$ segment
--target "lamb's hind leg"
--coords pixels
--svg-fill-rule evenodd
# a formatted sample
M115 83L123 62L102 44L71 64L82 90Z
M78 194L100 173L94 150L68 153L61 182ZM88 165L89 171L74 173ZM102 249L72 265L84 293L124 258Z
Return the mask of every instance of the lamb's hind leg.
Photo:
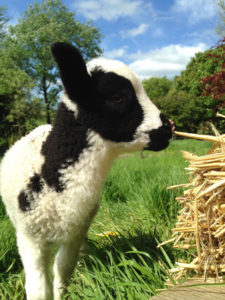
M78 238L77 239L65 243L61 245L56 255L54 265L54 300L60 300L63 292L63 289L65 281L72 273L76 265L78 259L80 247L81 245L82 239Z
M49 273L50 257L51 252L50 248L45 245L41 245L29 237L20 233L17 233L17 242L19 250L20 255L24 266L26 284L25 282L27 300L53 300L53 291L52 284Z

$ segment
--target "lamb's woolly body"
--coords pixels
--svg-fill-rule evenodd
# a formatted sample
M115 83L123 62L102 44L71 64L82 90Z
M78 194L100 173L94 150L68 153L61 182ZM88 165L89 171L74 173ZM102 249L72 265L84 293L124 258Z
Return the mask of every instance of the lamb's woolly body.
M9 215L15 226L20 226L24 227L23 219L26 217L18 208L18 202L14 200L17 199L19 194L22 190L26 188L29 183L30 179L35 173L39 173L44 160L43 156L41 154L40 149L42 144L45 140L51 130L51 125L43 125L33 130L31 133L30 133L15 143L6 153L1 163L1 171L0 175L1 189L1 193L3 200L6 205L7 211Z
M82 58L76 49L66 44L59 44L53 47L53 52L60 69L61 76L65 89L54 126L44 125L37 128L17 142L6 153L1 163L0 174L0 182L1 194L9 215L17 231L17 243L25 270L26 278L26 292L28 300L59 300L61 295L63 282L72 272L77 260L80 246L99 205L98 198L112 162L117 155L124 152L141 150L146 147L150 149L159 150L166 147L171 134L171 130L168 121L150 101L135 74L126 66L120 62L102 59L96 59L89 63L87 70ZM57 243L59 247L54 263L54 287L49 277L50 253L50 243Z
M108 142L104 140L95 133L90 131L87 137L89 147L84 150L79 157L79 161L74 163L65 169L60 169L61 180L65 187L63 191L58 193L44 182L44 186L41 193L34 193L35 198L30 211L25 214L19 209L18 204L15 200L23 189L25 193L31 177L35 174L41 174L41 167L44 162L44 158L41 154L41 148L51 130L51 126L46 126L40 126L16 143L13 148L8 151L3 159L2 166L1 180L3 188L1 192L9 214L15 226L18 227L23 226L22 230L37 240L51 242L61 242L73 238L74 235L80 235L85 228L86 231L86 225L89 221L98 205L98 197L106 177L108 171L115 156ZM7 164L7 168L3 166Z

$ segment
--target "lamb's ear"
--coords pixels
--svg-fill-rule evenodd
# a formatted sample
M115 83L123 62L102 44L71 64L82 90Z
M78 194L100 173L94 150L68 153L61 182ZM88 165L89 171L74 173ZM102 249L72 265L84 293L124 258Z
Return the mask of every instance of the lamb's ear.
M70 99L79 104L85 108L90 108L93 104L86 102L89 100L89 96L91 89L91 83L92 81L90 76L87 71L86 65L79 51L73 46L69 44L59 42L52 45L51 50L59 68L61 78L65 89Z

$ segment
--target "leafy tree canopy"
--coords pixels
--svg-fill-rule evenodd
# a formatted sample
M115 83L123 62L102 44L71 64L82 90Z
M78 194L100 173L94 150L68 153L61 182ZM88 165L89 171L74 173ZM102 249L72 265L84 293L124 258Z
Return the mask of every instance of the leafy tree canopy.
M209 75L213 74L219 70L220 66L220 62L210 59L209 60L209 56L218 51L215 49L210 49L202 53L197 53L194 58L192 58L190 62L187 66L185 71L182 72L180 76L177 76L174 80L174 85L171 94L175 94L181 91L192 96L194 100L195 110L195 114L190 114L189 122L194 122L196 126L196 131L201 124L202 127L204 122L210 121L214 122L216 126L218 121L216 117L216 112L214 109L216 105L216 102L211 95L202 95L202 78ZM193 121L193 116L196 118ZM183 109L186 109L185 105ZM198 114L198 119L196 116ZM186 128L182 128L183 130Z
M1 153L18 138L42 123L46 122L50 123L54 116L55 107L57 103L57 97L62 87L60 83L58 71L50 50L50 45L57 41L67 42L76 45L80 50L86 60L101 54L101 50L99 46L101 37L100 31L89 22L83 24L75 20L75 14L67 10L61 0L47 0L40 3L34 2L24 13L15 26L8 26L8 30L4 31L5 25L7 25L6 8L0 8L0 151Z
M223 38L225 37L225 4L224 0L218 0L216 1L218 8L218 13L220 20L216 28L216 31L219 36Z
M208 120L212 121L217 125L218 120L215 116L215 110L213 110L216 105L215 99L209 94L202 96L202 83L201 79L207 76L209 76L219 71L221 66L221 60L210 59L209 55L218 55L220 49L210 49L202 53L197 53L190 61L185 70L181 72L180 76L176 76L173 81L165 78L151 78L143 82L145 88L149 96L158 107L164 113L175 122L178 130L196 132L201 128L205 128L205 124ZM160 84L164 86L160 89Z
M13 120L10 116L15 107L21 104L25 105L26 99L29 93L30 89L34 86L32 81L30 77L22 70L15 66L14 62L12 59L4 49L0 49L0 153L11 144L14 140L13 136L16 131L16 127L20 126L16 114ZM26 131L23 130L20 134L24 134ZM34 115L36 118L38 111ZM22 110L17 113L21 114ZM17 137L19 134L17 131Z
M60 90L58 82L59 75L55 63L51 54L50 47L54 42L59 41L75 44L80 50L86 59L92 58L101 54L101 50L99 46L101 35L98 29L93 26L90 22L83 24L75 20L75 14L69 11L63 4L61 0L47 0L40 4L36 2L28 8L15 26L9 26L9 34L5 43L5 47L20 69L24 70L35 82L39 93L43 97L46 111L47 123L51 123L50 110L56 104L57 98L56 96Z
M8 16L7 18L6 13L7 11L5 6L1 6L0 9L0 42L1 42L5 34L5 26L8 20Z
M209 60L218 65L219 68L213 73L202 78L202 84L203 82L202 88L205 96L211 96L220 103L216 106L218 107L225 106L225 37L217 46L215 50L215 51L209 53L208 56Z
M148 79L144 79L143 82L142 81L145 90L151 100L156 101L160 98L166 96L171 87L172 87L173 81L164 76L165 77L152 77Z
M184 71L182 71L180 76L175 77L174 82L174 90L180 90L191 94L197 96L201 96L202 92L201 86L202 86L200 79L204 77L215 72L218 68L218 63L211 61L208 56L213 50L206 50L205 52L201 52L196 54L191 60Z

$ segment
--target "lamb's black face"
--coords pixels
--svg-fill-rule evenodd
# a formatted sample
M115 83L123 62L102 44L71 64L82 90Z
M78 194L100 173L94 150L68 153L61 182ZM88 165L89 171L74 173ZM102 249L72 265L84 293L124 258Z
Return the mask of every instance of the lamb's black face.
M90 124L90 128L97 132L105 139L115 142L127 142L132 141L136 130L143 120L143 111L141 106L137 99L133 86L129 80L113 72L105 72L96 68L91 74L93 82L94 99L96 107L95 113L92 110L90 118L91 122L87 120Z
M168 120L160 115L159 111L152 103L147 96L140 82L131 70L125 65L117 61L102 59L96 59L90 62L87 68L79 52L73 47L67 44L58 43L53 46L52 50L58 64L63 83L70 102L77 105L78 115L87 126L91 130L99 134L102 138L119 144L126 143L125 148L129 150L140 150L144 148L156 151L163 149L168 145L168 141L171 136L171 129Z

